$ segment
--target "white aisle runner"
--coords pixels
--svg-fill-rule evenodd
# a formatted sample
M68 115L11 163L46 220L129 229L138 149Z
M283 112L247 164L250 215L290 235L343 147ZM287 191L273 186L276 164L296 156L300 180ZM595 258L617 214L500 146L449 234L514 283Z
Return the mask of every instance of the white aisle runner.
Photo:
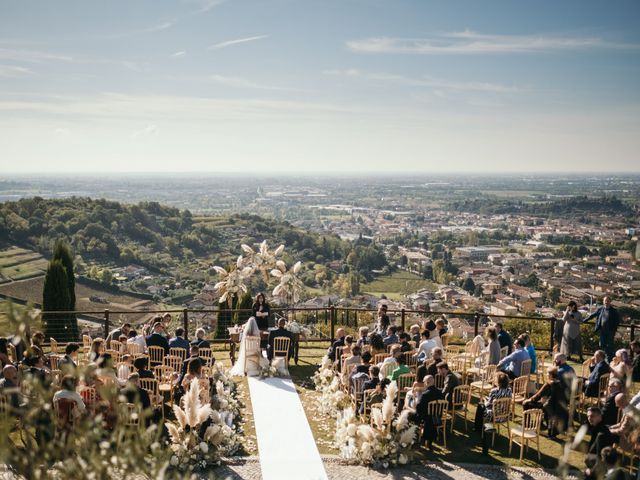
M287 479L306 480L326 480L327 476L299 397L290 378L269 378L262 380L255 377L248 377L248 381L252 404L263 480L283 480Z

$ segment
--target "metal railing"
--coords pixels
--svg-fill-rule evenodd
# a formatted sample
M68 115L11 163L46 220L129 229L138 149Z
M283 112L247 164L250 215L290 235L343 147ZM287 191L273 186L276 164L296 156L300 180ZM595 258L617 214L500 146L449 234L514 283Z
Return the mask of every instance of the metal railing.
M204 328L209 340L215 342L228 342L228 328L245 322L251 314L251 309L184 309L152 310L103 310L60 312L41 312L55 314L58 318L73 314L80 320L85 322L85 329L91 329L91 324L95 325L94 331L106 337L115 326L128 322L138 329L154 315L172 314L172 328L182 325L188 338L192 338L197 328ZM489 315L484 313L463 311L429 311L410 309L389 309L388 314L392 323L405 330L411 325L425 319L444 316L449 319L450 327L454 320L458 321L452 330L465 340L482 333L489 320L503 322L508 330L510 325L519 330L514 333L530 332L536 339L536 346L541 349L552 350L557 340L556 323L559 319L552 317L544 317L504 315ZM376 309L368 308L342 307L330 306L328 307L303 307L271 308L271 318L281 316L289 320L294 320L312 331L312 337L308 341L326 341L335 337L336 328L345 328L354 333L362 326L372 326L376 320ZM640 324L624 323L619 326L618 337L624 343L632 341L636 338L636 329L640 328ZM588 336L588 331L593 329L593 323L583 324L584 334Z

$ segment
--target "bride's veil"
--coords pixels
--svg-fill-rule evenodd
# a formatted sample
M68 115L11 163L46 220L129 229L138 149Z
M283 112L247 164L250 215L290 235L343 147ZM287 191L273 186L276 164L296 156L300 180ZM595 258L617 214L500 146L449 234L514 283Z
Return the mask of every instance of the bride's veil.
M244 339L248 336L260 336L260 332L255 317L250 317L245 324L240 338L240 345L238 357L234 365L230 371L230 375L237 376L242 376L245 374L244 369L246 354L246 349Z

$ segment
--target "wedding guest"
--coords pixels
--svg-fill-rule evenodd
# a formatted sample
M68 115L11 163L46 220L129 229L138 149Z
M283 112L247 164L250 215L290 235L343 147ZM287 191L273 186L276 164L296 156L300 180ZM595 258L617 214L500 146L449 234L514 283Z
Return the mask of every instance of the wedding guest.
M16 413L20 406L20 390L18 382L18 370L13 364L8 364L3 367L2 372L3 378L0 379L0 395L2 395L6 398Z
M189 352L190 344L185 337L185 333L184 328L178 327L175 331L175 337L169 340L169 348L181 348L185 350L185 357L188 350Z
M411 388L407 393L405 397L405 408L415 409L422 395L426 388L426 384L424 382L424 377L416 377L417 379L413 384Z
M410 368L405 364L404 355L398 355L397 360L398 366L393 370L391 374L388 378L392 381L396 381L400 375L410 373Z
M269 332L267 344L267 356L269 360L272 360L274 356L274 344L276 338L289 338L288 358L293 358L294 344L293 346L294 341L293 334L289 331L285 329L286 321L284 318L280 318L278 322L278 328Z
M386 353L386 350L382 336L375 332L369 334L370 351L373 356L382 353Z
M613 378L609 383L607 395L601 410L604 424L608 426L616 424L618 420L619 409L623 409L627 405L627 400L625 395L622 391L623 386L621 380Z
M266 301L265 295L263 293L259 293L256 297L255 301L252 307L252 316L255 317L259 329L265 331L269 328L270 307Z
M362 348L366 345L369 345L370 341L369 336L369 328L365 326L363 326L359 328L359 337L357 343L358 346Z
M139 404L143 412L151 408L151 401L148 392L140 387L140 377L138 373L131 373L127 380L127 385L121 390L121 394L126 398L127 403Z
M433 376L428 375L424 378L425 388L422 394L420 400L416 405L415 414L412 418L418 423L423 424L423 437L421 441L424 445L426 443L428 449L433 449L433 442L437 436L436 423L438 423L440 419L435 419L428 415L428 404L432 401L444 399L442 392L435 387L435 381Z
M398 337L396 334L397 328L394 326L389 326L387 329L387 335L384 339L383 341L385 346L393 345L394 344L398 343Z
M603 448L610 446L613 442L611 434L608 428L602 420L602 414L599 407L589 407L587 411L587 432L590 436L587 448L587 454L585 458L586 469L584 478L593 479L597 478L596 474L598 459Z
M129 333L128 335L127 344L135 344L141 346L144 352L148 351L147 350L146 339L146 335L142 334L138 335L137 331L132 329Z
M429 360L426 366L427 368L427 374L435 377L438 372L438 364L442 362L443 358L443 350L441 347L437 347L432 350L432 357L430 361Z
M161 333L165 330L162 322L155 322L152 329L152 334L147 337L146 340L147 347L158 346L164 349L164 355L167 355L169 352L169 344L167 338Z
M43 333L37 330L33 335L31 339L31 343L25 354L25 359L30 358L45 357L44 352L41 346L45 338Z
M627 378L631 376L633 371L632 363L627 350L623 349L616 350L615 356L610 364L611 372L613 376L621 380L623 384L626 384Z
M599 393L599 387L600 377L605 374L610 373L610 368L605 359L605 352L602 350L597 350L592 357L589 368L591 373L584 383L584 392L587 397L597 397Z
M611 447L604 447L601 453L601 458L604 468L605 473L604 480L628 480L629 477L625 469L619 466L619 456L617 450Z
M479 402L474 421L474 426L473 430L479 432L482 430L482 425L486 422L491 422L493 419L493 414L492 407L495 400L512 396L512 390L509 384L509 377L501 372L496 374L495 380L497 384L489 393L489 395L481 402Z
M204 338L206 333L204 329L199 327L196 331L196 339L191 342L192 347L194 345L202 349L210 348L210 343Z
M394 364L394 368L398 367L397 366L397 357L401 355L402 355L402 353L400 349L400 346L396 344L391 347L390 352L390 356L385 358L379 365L381 368L386 365L390 363Z
M100 357L106 352L105 343L103 339L98 337L93 339L88 356L89 362L96 363Z
M415 344L417 347L420 343L421 341L421 337L420 326L417 324L415 324L410 327L410 331L409 331L411 338L411 340L416 343Z
M423 341L419 345L418 349L417 356L418 361L425 361L429 359L434 348L438 347L437 346L436 342L430 339L430 330L424 330L421 334Z
M487 327L486 332L489 354L488 365L497 365L500 361L500 351L501 347L499 342L498 335L497 331L495 327Z
M345 339L346 333L343 328L339 328L336 332L336 340L332 344L327 353L328 357L332 362L336 362L336 352L338 347L345 347Z
M372 405L382 403L385 397L386 393L386 388L391 382L387 379L383 379L377 383L374 389L374 392L370 395L369 400L369 404Z
M522 361L530 360L529 354L525 348L524 341L520 338L518 338L515 343L516 348L513 352L502 359L497 365L498 369L504 372L512 379L518 378L521 374Z
M45 358L42 356L32 356L25 359L25 364L30 368L27 370L27 374L37 379L43 388L48 389L51 383L51 379L48 371L45 367Z
M640 414L640 410L636 407L631 406L625 410L625 411L620 422L610 426L609 429L612 437L612 441L626 451L632 451L632 446L630 441L631 435L634 430L640 430L637 418Z
M130 323L125 323L119 328L115 329L111 332L109 334L106 339L107 347L110 348L110 343L115 340L119 340L120 336L124 335L128 337L129 332L132 327Z
M557 353L554 357L554 364L558 369L559 378L562 379L566 376L575 376L575 370L567 362L566 356L562 353Z
M362 363L354 366L351 372L352 376L359 373L364 373L368 374L371 366L371 362L372 356L370 352L365 352L361 354Z
M564 324L562 332L562 339L560 348L560 352L566 355L568 359L571 359L571 355L575 354L579 356L579 361L584 362L583 357L581 341L580 328L582 321L582 316L575 301L570 301L568 304L563 316Z
M603 305L594 312L590 314L584 319L583 324L596 317L594 332L599 334L600 338L599 343L600 348L605 352L607 361L611 361L614 356L614 339L617 329L621 322L620 316L618 312L611 303L611 298L607 295L603 300Z
M117 384L122 387L127 381L119 378L113 364L113 360L111 354L105 353L97 362L98 369L96 373L98 377L103 383L108 384Z
M187 374L186 374L181 383L182 390L187 392L193 380L198 381L203 378L202 369L202 362L200 358L195 358L189 362Z
M348 382L348 378L354 366L362 364L361 353L361 348L354 344L351 349L351 356L346 359L343 366L341 370L342 378L343 383L346 384Z
M445 335L448 331L448 324L446 318L443 313L443 317L435 321L436 328L438 333L438 336L441 337Z
M152 371L148 369L149 364L148 363L148 357L139 357L134 360L133 364L137 371L139 378L148 378L153 379L155 377Z
M429 338L434 342L437 347L443 348L443 344L439 334L439 328L437 324L437 322L434 322L430 320L427 324L427 331L428 329L430 335Z
M440 362L437 366L439 374L445 377L444 384L442 391L444 397L449 403L451 405L453 401L453 392L454 388L461 384L461 379L455 372L451 372L447 363L445 362Z
M525 333L520 336L524 342L525 348L530 358L531 362L530 373L534 375L537 371L537 357L536 353L535 348L532 343L529 335Z
M75 373L77 366L76 362L78 354L80 348L78 344L73 342L71 342L66 345L65 350L65 355L59 360L58 364L58 368L64 373Z
M75 405L71 412L73 419L79 419L86 411L85 403L80 395L76 390L77 386L77 380L75 376L71 375L66 375L62 378L61 385L61 389L55 393L52 400L54 404L61 399L74 401Z
M121 380L127 380L132 372L133 362L133 358L130 354L126 354L122 356L122 360L117 366L117 377Z
M0 339L0 369L4 368L4 366L11 364L8 353L8 344L9 340L7 338L3 337L1 338Z
M162 316L162 317L161 321L163 326L163 328L162 332L163 336L168 337L168 334L170 326L172 321L172 317L171 313L167 312Z
M538 408L543 410L545 420L549 428L548 434L550 438L555 438L558 433L564 432L569 423L568 402L569 398L568 393L564 385L560 380L557 367L553 367L548 370L548 380L533 396L523 401L523 410Z
M507 346L507 354L511 354L513 349L513 341L510 334L505 330L503 329L503 325L500 321L495 323L495 328L498 335L498 339L501 349Z
M380 371L379 367L375 365L371 365L369 368L369 380L365 381L363 385L363 391L374 389L381 382L379 377Z
M388 308L386 304L380 304L378 308L377 319L375 331L381 335L384 335L387 331L387 330L390 325L390 321L389 317L387 313Z
M399 342L401 346L401 350L403 353L406 352L413 350L413 348L409 342L411 338L409 334L405 332L402 332L399 336Z

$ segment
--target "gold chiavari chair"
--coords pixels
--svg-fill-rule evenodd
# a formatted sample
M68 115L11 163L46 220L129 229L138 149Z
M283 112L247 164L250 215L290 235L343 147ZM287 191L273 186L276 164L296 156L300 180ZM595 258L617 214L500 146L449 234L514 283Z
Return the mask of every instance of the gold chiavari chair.
M468 385L460 385L455 387L452 393L452 403L450 408L451 426L451 431L452 433L455 419L456 411L458 411L463 417L464 421L465 433L467 430L467 414L471 396L471 387Z
M165 351L163 347L159 346L148 346L148 352L150 359L150 365L154 366L163 364L163 360L165 355Z
M92 409L95 407L97 395L95 388L91 387L83 387L79 392L85 404L88 409Z
M247 336L245 339L245 350L251 352L260 352L260 344L261 338L258 336ZM247 362L249 356L245 355L245 359L244 370L246 376L247 368Z
M507 346L500 348L500 359L501 359L505 358L508 354L508 348Z
M118 340L112 340L111 339L109 348L112 350L113 350L117 351L121 353L122 351L122 343Z
M179 347L171 347L169 350L169 355L172 356L176 356L180 357L182 361L186 360L187 356L187 350L183 348Z
M515 408L516 404L522 404L527 398L527 390L529 382L529 376L521 376L514 379L512 387L512 417L516 416L515 415Z
M153 368L155 377L158 382L158 393L164 398L168 394L172 403L173 399L174 381L175 373L172 367L164 365L160 365Z
M493 387L497 368L497 365L486 365L480 373L480 380L475 381L470 384L472 392L476 390L478 391L480 398L484 394L489 392Z
M86 355L90 351L92 342L92 338L88 335L84 335L82 336L83 346L83 351Z
M529 360L526 360L522 361L521 366L520 376L524 376L529 377L531 373L531 368L532 362L529 358Z
M416 373L407 373L399 375L396 381L398 389L397 396L397 407L399 410L401 404L404 400L408 391L412 388L413 384L416 380Z
M50 366L52 370L58 370L59 368L58 366L60 358L57 354L53 354L49 356L49 358Z
M509 455L511 452L513 443L520 444L520 461L523 461L523 454L525 447L528 448L529 442L535 439L536 443L536 449L538 453L539 462L541 458L539 441L540 439L540 431L543 415L543 411L540 409L531 409L524 412L523 417L522 426L513 427L509 429Z
M362 401L363 401L363 397L364 393L363 386L366 380L366 377L359 377L353 379L351 390L350 395L351 393L351 401L355 412L359 412L359 407Z
M390 357L390 354L388 353L377 353L379 354L375 354L373 358L373 364L377 364L375 365L382 363L386 358Z
M55 339L51 337L49 340L50 340L50 350L51 354L57 355L59 353L58 348L58 343Z
M291 339L287 337L274 337L274 351L273 353L275 357L285 357L285 363L287 370L289 367L289 354L291 342Z
M139 357L140 356L144 355L144 347L141 345L137 343L127 343L127 350L128 352L134 359Z
M434 376L434 384L436 388L441 390L444 388L445 376L446 375L439 374L439 373Z
M417 352L414 350L410 351L403 354L405 363L406 366L410 368L413 372L415 372L417 368Z
M204 361L206 366L211 367L213 364L213 353L211 349L209 348L200 348L199 351L199 355L203 360Z
M435 400L427 403L427 415L431 417L435 420L440 418L440 421L434 421L434 427L437 431L435 432L442 431L443 444L446 449L446 428L448 405L448 400Z
M500 398L494 401L492 405L492 421L485 424L485 430L487 427L492 430L492 446L494 446L496 433L499 434L502 427L506 427L506 431L510 432L511 402L511 397L503 397L505 398Z
M383 363L382 367L380 369L380 375L382 378L386 378L390 376L395 368L398 366L394 363L386 362L388 363Z
M138 381L140 382L140 387L148 392L152 406L155 408L160 408L162 411L163 419L164 417L163 399L159 392L158 381L154 378L142 378Z
M175 372L180 373L182 369L182 366L184 361L178 356L173 355L169 355L164 357L164 365L166 365L172 368Z

